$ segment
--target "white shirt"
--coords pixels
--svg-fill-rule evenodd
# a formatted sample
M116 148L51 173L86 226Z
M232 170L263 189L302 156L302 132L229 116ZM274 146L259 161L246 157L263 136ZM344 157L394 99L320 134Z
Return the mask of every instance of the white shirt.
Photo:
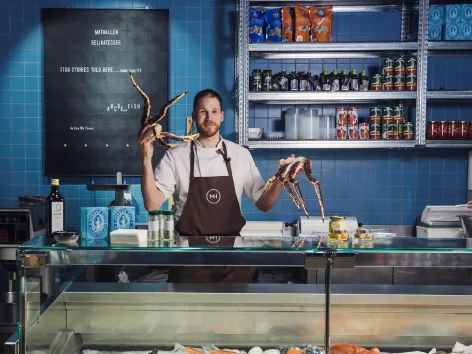
M223 150L222 143L224 140L227 150L227 155L231 158L230 162L232 171L236 195L241 208L241 199L243 191L249 200L255 203L263 193L265 183L249 151L243 147L227 140L221 139L215 148L204 148L199 141L195 141L195 150L194 177L203 177L228 176L226 164L221 154L215 152L220 149ZM180 144L172 149L167 150L164 156L154 171L154 175L156 186L164 195L166 200L173 194L174 200L175 220L177 221L181 215L187 199L190 180L190 154L191 142L183 144Z

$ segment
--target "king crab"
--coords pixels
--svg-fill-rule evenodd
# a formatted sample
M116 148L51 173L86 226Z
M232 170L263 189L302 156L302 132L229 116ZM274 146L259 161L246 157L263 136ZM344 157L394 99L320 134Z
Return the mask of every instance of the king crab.
M199 134L180 136L167 132L162 132L162 126L158 122L164 118L167 112L168 108L182 98L188 91L186 91L167 102L161 109L159 113L152 116L150 114L151 109L150 100L146 93L137 85L131 73L129 75L134 86L144 99L144 107L141 122L141 131L149 127L153 129L153 133L148 138L148 140L154 140L161 146L166 149L174 148L176 144L168 144L163 138L168 138L177 141L189 142L198 138Z
M293 201L297 208L301 211L299 204L295 197L290 187L291 183L293 185L296 193L300 201L305 214L308 218L308 213L306 208L306 204L302 195L299 183L295 178L303 169L309 182L314 186L318 199L320 205L323 223L324 221L324 214L325 210L322 197L319 181L312 177L312 164L310 159L303 157L290 157L288 158L279 160L278 169L274 176L269 179L265 185L264 190L268 189L277 179L281 182Z

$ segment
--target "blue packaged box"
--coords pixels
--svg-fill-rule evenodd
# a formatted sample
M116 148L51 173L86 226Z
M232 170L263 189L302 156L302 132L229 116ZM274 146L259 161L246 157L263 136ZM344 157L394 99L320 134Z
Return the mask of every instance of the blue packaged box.
M461 17L461 5L447 5L446 8L445 20L446 24L449 23L457 23L460 21Z
M444 6L442 6L434 5L430 7L430 11L429 16L430 25L440 25L444 24Z
M111 232L115 230L122 229L135 229L135 206L131 207L113 207L109 209L110 218L109 227L109 231Z
M460 40L460 24L458 23L446 23L445 30L444 40Z
M91 241L99 239L108 239L109 212L107 207L81 207L81 240Z
M461 7L461 22L466 23L468 23L472 22L472 4L462 4Z
M433 41L438 41L442 40L442 29L443 25L438 24L438 25L433 24L429 26L428 35L428 40Z
M460 23L460 40L472 40L472 22L467 22L469 23Z

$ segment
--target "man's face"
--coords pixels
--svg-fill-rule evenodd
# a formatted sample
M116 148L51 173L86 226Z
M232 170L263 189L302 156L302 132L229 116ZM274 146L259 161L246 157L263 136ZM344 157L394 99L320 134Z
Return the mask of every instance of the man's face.
M217 98L208 96L200 99L196 107L196 111L192 113L193 119L196 123L197 131L201 137L211 137L217 134L224 119L224 113L222 112L220 103Z

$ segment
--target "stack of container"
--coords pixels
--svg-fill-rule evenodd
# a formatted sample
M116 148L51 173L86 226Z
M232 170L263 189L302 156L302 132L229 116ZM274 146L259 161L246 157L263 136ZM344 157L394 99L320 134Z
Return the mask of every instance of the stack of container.
M336 132L335 117L328 115L319 115L317 109L312 109L308 110L303 108L287 108L285 115L285 131L287 140L322 140L335 139Z
M472 40L472 4L454 4L452 5L442 6L434 5L430 7L429 23L429 33L428 37L430 41L449 40Z

